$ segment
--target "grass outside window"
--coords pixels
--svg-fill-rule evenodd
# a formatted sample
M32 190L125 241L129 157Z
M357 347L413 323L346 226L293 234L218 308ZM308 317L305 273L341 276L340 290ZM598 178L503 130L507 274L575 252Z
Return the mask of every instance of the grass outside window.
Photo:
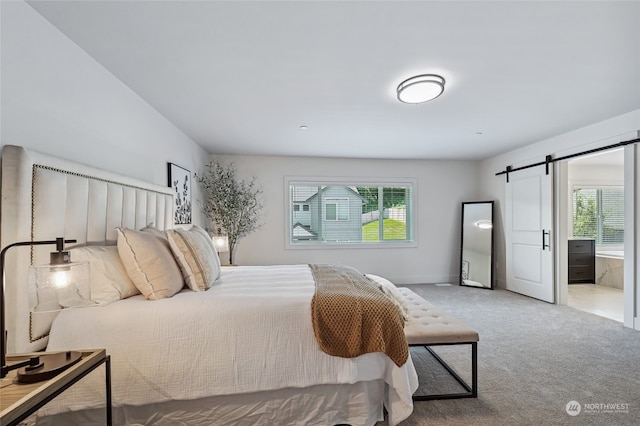
M406 223L392 219L383 219L383 229L384 231L383 236L384 240L404 240L407 238ZM377 220L363 225L362 236L363 241L368 242L372 242L379 241L379 220Z

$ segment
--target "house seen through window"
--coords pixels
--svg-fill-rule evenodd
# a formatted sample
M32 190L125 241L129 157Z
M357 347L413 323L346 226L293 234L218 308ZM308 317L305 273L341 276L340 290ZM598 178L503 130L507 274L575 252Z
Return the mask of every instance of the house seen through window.
M410 182L399 184L367 184L355 183L351 185L342 184L288 181L289 211L288 241L292 245L353 244L385 244L391 242L402 243L413 242L413 210L414 184Z

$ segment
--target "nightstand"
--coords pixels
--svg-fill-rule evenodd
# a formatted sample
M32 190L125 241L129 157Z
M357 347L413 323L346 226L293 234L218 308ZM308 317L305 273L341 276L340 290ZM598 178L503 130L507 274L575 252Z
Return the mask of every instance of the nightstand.
M10 426L17 425L32 414L101 365L105 364L106 410L106 422L107 426L112 426L111 381L110 358L103 349L81 351L83 355L81 360L65 371L51 379L35 383L20 383L14 380L7 386L0 388L0 426ZM13 355L7 356L7 363L10 364L27 359L33 355L43 355L47 353L37 353L35 354ZM8 374L4 381L17 378L15 370Z

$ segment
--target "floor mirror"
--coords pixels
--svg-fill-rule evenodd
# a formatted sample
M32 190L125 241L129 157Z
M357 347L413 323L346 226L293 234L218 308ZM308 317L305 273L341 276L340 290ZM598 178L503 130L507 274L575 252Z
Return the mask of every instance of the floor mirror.
M493 230L494 212L494 201L489 201L462 202L460 274L460 285L490 289L494 289L493 268L494 234Z

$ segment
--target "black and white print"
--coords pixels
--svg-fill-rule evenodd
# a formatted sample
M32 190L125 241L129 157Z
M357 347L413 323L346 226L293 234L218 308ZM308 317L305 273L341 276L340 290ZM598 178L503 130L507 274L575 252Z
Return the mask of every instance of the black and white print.
M174 220L174 224L190 224L192 220L191 191L191 180L190 171L183 168L172 163L168 163L169 186L173 188L175 199Z

